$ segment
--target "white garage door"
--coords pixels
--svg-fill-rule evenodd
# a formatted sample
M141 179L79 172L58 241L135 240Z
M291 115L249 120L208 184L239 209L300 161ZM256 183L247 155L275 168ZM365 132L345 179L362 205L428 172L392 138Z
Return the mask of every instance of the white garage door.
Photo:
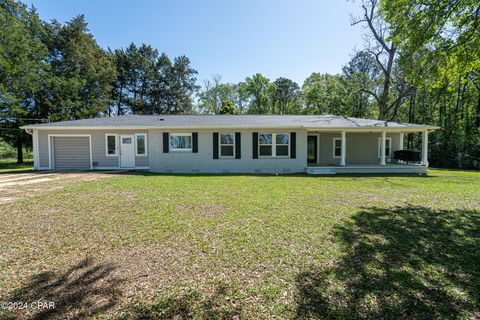
M90 146L89 137L53 137L53 147L54 168L58 170L86 170L90 169Z

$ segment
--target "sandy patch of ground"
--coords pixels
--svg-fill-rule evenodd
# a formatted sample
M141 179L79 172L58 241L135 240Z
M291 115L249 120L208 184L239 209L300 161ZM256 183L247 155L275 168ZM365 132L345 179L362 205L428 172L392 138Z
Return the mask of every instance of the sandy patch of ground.
M45 173L33 172L31 173L23 173L0 175L0 204L22 199L22 198L31 197L44 192L63 188L77 182L87 181L91 181L117 175L120 172L61 172L51 172Z

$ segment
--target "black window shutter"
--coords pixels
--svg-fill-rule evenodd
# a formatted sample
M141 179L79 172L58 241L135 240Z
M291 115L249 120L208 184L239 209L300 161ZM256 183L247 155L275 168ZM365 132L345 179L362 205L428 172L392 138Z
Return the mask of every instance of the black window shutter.
M252 141L253 150L252 151L252 158L254 159L258 159L258 132L253 132L252 137L253 140Z
M198 153L198 134L197 132L193 132L192 135L192 153Z
M168 153L169 151L169 133L165 132L163 134L163 151L164 153Z
M236 132L235 135L235 159L241 159L241 134L240 132Z
M297 158L296 157L296 132L291 132L290 135L290 149L291 147L290 153L290 157L293 159Z
M213 135L213 159L218 159L219 157L219 134L218 132L214 132Z

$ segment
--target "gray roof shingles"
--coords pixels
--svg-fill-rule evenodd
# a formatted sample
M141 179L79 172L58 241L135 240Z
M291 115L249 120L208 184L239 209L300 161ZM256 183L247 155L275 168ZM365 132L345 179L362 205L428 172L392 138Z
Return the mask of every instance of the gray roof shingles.
M112 117L96 118L28 125L23 127L24 129L59 128L106 127L110 128L133 127L158 128L167 127L192 127L196 128L207 127L217 127L221 128L230 127L278 127L301 128L395 128L437 129L437 127L432 126L367 119L354 118L331 115L127 115Z

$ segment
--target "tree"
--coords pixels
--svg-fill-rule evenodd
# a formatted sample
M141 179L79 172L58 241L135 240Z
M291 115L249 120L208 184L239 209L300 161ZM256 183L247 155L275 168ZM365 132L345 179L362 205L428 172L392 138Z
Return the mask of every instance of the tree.
M298 84L287 78L279 77L273 84L271 96L272 104L272 113L275 114L277 113L282 114L297 113L299 109L298 103L300 96L300 89Z
M115 76L114 66L105 51L100 48L93 37L88 31L87 24L84 17L80 15L64 25L54 21L48 28L49 55L48 59L51 70L50 81L41 90L47 91L42 95L49 97L47 101L41 100L36 101L44 114L48 114L54 121L61 120L69 120L96 117L102 114L111 103L111 93Z
M437 166L475 168L480 167L480 131L478 127L480 116L480 87L476 85L480 67L480 38L479 34L480 6L477 1L460 1L440 0L429 3L410 0L381 1L381 15L389 24L391 32L390 38L396 43L400 51L399 62L407 80L416 89L409 100L408 114L400 113L400 116L409 121L430 123L439 125L442 129L434 133L431 138L431 164ZM419 143L413 136L409 136L408 141L411 148Z
M225 101L230 101L233 105L240 100L239 99L238 87L235 85L227 83L222 83L222 77L219 75L214 75L211 81L209 80L204 81L203 90L198 93L198 98L199 102L198 105L199 109L203 112L210 113L219 113Z
M42 29L40 20L34 8L27 10L25 5L11 0L0 1L0 109L1 137L11 145L17 148L17 163L23 163L23 146L31 143L28 135L19 129L23 118L31 118L35 113L35 105L31 102L41 84L47 68L45 60L48 51L46 46L40 41Z
M167 113L188 113L192 112L193 103L192 96L199 88L196 84L196 76L198 72L190 66L190 61L186 56L182 55L174 59L173 67L167 75L167 83L169 90L170 99L166 109Z
M231 100L223 100L222 103L222 105L218 113L219 114L239 114L239 111L235 105Z
M382 81L383 83L379 92L371 91L366 91L372 95L378 104L378 118L381 120L394 120L399 109L403 102L411 92L408 87L407 82L402 78L403 74L400 72L395 73L394 70L401 70L395 66L398 50L395 42L390 40L391 32L389 26L383 19L378 8L378 0L362 0L363 16L352 19L352 26L361 23L365 23L370 33L368 37L366 37L367 45L366 51L374 57L378 65L382 71ZM391 93L392 85L397 84L397 96L392 100Z
M192 68L187 57L183 56L175 58L173 63L165 53L159 54L158 50L149 45L143 44L139 46L132 43L125 49L118 49L109 53L116 66L116 81L112 92L113 104L109 110L113 107L117 115L129 113L142 114L188 113L192 111L192 95L197 89L195 76L198 72Z
M170 78L168 75L172 72L173 66L171 60L166 53L162 53L158 58L156 62L156 69L155 67L157 73L153 81L152 93L151 91L153 108L152 113L155 114L162 114L167 113L168 106L170 103L171 95L169 94L170 86L168 81Z
M125 51L121 49L117 49L109 52L111 59L115 66L116 74L115 80L115 84L112 90L112 105L107 107L107 112L108 116L117 115L117 116L126 114L129 112L128 93L127 84L128 86L130 65L129 64L130 60Z
M348 94L346 91L344 79L340 74L332 75L328 74L312 73L304 82L302 88L306 106L306 113L311 114L326 114L349 115L349 107L346 103L346 98Z
M370 92L379 92L381 84L381 76L382 72L376 61L372 56L372 55L364 51L360 51L355 53L351 60L342 68L345 84L347 88L348 98L347 104L352 108L350 114L355 117L373 117L371 97Z
M269 93L271 89L271 85L270 80L259 73L257 73L251 77L247 77L244 82L239 84L240 88L241 94L249 103L248 108L248 113L259 114L266 113L270 113L269 102Z
M474 72L480 68L480 56L478 52L480 45L480 6L478 1L472 0L461 1L443 0L419 3L414 0L392 0L382 2L381 10L385 19L390 25L392 30L392 38L406 54L407 57L415 57L413 61L416 68L424 69L425 65L430 67L433 60L437 68L428 68L434 71L439 68L444 69L445 73L454 76L460 70L466 74Z

